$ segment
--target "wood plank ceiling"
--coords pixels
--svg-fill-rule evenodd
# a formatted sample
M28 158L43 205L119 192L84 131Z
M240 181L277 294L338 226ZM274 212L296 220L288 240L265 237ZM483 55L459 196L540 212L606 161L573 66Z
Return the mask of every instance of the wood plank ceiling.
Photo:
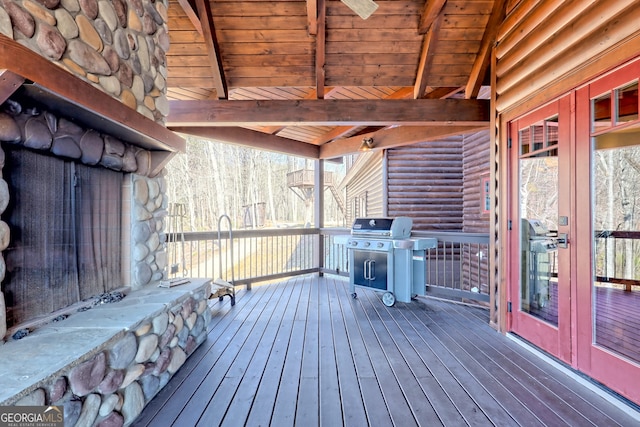
M489 102L477 97L486 83L492 42L505 13L505 0L378 0L376 11L364 20L340 0L169 0L169 30L171 46L167 56L170 111L166 126L178 132L315 158L332 158L357 151L364 138L372 138L375 149L401 145L489 128Z

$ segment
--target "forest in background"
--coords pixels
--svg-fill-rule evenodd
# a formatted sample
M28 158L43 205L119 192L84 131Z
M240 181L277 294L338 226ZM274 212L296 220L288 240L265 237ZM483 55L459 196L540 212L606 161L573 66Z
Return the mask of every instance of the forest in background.
M283 227L303 227L313 224L313 205L306 202L287 186L287 173L305 169L314 171L315 165L313 160L265 151L188 136L186 152L176 155L166 166L166 176L171 214L179 213L182 220L176 231L206 231L217 230L219 217L224 214L231 217L233 229L264 227L268 228ZM339 209L330 192L325 191L325 220L328 225L341 222ZM344 163L325 162L325 170L334 172L338 183L345 177Z

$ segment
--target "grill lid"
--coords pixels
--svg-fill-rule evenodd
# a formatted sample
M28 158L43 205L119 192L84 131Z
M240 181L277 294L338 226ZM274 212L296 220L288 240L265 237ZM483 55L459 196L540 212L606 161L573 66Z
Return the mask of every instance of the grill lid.
M352 226L351 233L354 236L366 236L373 237L398 239L407 238L411 235L412 219L408 217L398 217L394 218L356 218Z

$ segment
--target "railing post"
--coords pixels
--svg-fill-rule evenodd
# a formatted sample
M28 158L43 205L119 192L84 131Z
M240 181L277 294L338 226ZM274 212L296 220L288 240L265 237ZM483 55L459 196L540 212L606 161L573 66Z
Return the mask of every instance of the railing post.
M319 230L324 227L324 160L320 159L315 161L314 176L314 218L315 228ZM322 270L324 267L324 239L320 232L318 235L317 244L316 264L319 269L320 275L322 275Z

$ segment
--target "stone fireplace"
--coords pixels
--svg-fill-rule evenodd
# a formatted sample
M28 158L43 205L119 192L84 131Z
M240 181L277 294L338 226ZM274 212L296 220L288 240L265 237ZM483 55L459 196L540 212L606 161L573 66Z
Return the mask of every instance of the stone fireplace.
M167 204L163 167L175 153L184 150L184 141L163 126L169 108L166 98L167 0L0 0L0 254L0 405L63 405L66 425L129 425L204 339L211 315L207 302L211 284L204 279L169 288L159 287L166 275L165 228ZM48 298L56 300L32 311L14 306Z

